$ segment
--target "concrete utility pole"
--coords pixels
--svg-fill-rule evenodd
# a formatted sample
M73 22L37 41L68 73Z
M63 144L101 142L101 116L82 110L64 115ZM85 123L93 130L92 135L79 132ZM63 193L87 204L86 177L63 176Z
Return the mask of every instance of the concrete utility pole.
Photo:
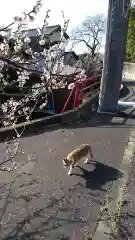
M105 50L104 63L104 64L101 82L99 100L99 107L98 112L100 113L111 114L117 114L120 84L122 76L123 63L125 54L126 40L127 36L128 24L128 18L129 12L130 0L109 0L107 29Z

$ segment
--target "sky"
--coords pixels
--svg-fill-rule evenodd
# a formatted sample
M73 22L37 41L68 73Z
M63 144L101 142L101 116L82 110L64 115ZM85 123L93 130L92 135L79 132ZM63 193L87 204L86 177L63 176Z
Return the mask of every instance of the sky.
M61 26L63 23L62 14L62 10L64 11L65 17L66 19L70 19L68 30L69 35L71 31L71 30L81 23L87 16L91 16L97 14L102 13L106 15L107 14L108 2L109 0L78 0L41 0L43 1L43 5L41 10L36 18L35 22L30 25L33 29L33 27L42 26L43 20L47 9L50 9L51 11L49 20L49 24L52 25L60 24ZM32 8L35 2L35 0L2 0L1 2L0 15L0 26L4 24L8 24L12 21L14 16L18 16L19 15L23 12L29 12ZM75 52L79 53L85 51L85 47L82 45L80 45L75 48Z

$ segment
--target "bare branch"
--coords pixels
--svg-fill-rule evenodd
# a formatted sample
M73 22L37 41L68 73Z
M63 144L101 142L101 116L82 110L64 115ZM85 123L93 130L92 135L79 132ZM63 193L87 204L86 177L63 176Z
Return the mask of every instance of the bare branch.
M21 64L17 62L17 63L13 61L6 57L2 56L0 56L0 60L7 63L8 64L17 68L28 71L29 72L33 72L41 74L42 72L38 70L29 68L24 66L24 64L25 63Z
M38 11L41 6L41 0L38 0L36 5L34 6L32 10L25 14L26 16L31 17L32 12L33 13L37 13L37 9ZM0 29L0 32L2 32L6 31L15 24L15 21L14 21L8 25L7 26Z
M103 15L96 15L92 17L87 17L81 25L82 26L77 27L74 31L72 40L79 42L77 43L83 42L86 46L87 47L89 52L91 53L92 57L94 57L97 52L97 50L101 47L103 36L105 29L105 20Z

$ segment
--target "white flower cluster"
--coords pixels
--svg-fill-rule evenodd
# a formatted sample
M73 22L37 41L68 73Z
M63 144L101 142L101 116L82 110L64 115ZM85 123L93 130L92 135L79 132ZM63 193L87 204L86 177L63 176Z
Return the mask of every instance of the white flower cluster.
M41 110L46 107L48 102L47 103L47 99L45 102L41 104L39 108L41 109L39 110Z
M27 38L24 38L24 43L30 44L31 43L31 39L29 37L25 37Z
M3 120L3 125L6 126L10 125L12 122L13 120L14 122L15 118L14 114L18 105L19 105L19 103L15 101L11 98L10 100L6 100L8 101L3 104L2 105L2 110L4 114L5 112L5 116Z
M12 99L14 98L9 99L11 100L6 100L8 101L3 104L2 105L2 109L4 113L8 112L9 107L10 108L13 108L13 111L15 111L17 107L17 106L20 104Z
M42 82L41 84L39 83L33 85L32 88L32 93L33 99L37 99L35 98L37 97L42 93L48 92L47 91L47 90L44 83Z
M8 85L8 83L4 78L3 74L0 74L0 89L2 89Z
M29 102L29 98L24 99L20 101L17 101L12 98L11 99L4 103L1 107L4 114L3 119L3 125L6 126L16 123L19 116L25 116L26 120L29 120L30 114L30 109L31 111L30 107L23 105L25 106L22 106L22 102L23 104L27 103L28 100Z
M0 79L4 78L3 77L3 74L0 73Z
M46 67L48 70L52 70L54 74L55 73L59 73L63 68L64 64L64 58L62 57L64 53L63 47L63 43L62 45L60 44L56 44L56 45L52 47L48 50L44 50L43 54L44 54L45 61Z
M0 61L0 70L1 72L4 66L4 62L2 61Z
M8 56L9 50L9 46L7 42L5 40L3 44L2 42L0 45L0 55L3 56Z
M64 23L64 27L62 29L61 42L53 46L48 49L44 49L46 43L45 36L45 31L48 24L49 10L48 10L44 20L43 27L39 30L41 30L41 38L39 39L39 43L43 48L43 50L40 54L32 51L31 45L31 39L27 35L28 25L28 21L31 20L33 21L37 12L38 12L41 5L41 0L38 0L36 4L31 12L27 14L24 13L23 16L14 18L15 23L15 27L9 31L7 35L5 34L4 42L0 43L0 56L4 56L14 63L21 64L23 63L24 69L26 69L28 63L36 65L40 65L39 60L39 55L42 55L43 59L42 64L43 73L41 77L40 82L32 85L29 90L27 96L22 97L21 100L16 100L13 98L6 100L1 106L3 114L3 125L5 126L17 123L18 116L25 116L26 120L29 120L30 115L32 110L33 110L33 106L29 107L27 105L28 102L33 101L38 102L38 99L42 94L47 93L53 89L65 87L66 83L62 79L58 81L56 80L54 75L56 75L62 71L64 66L63 55L65 48L66 41L64 39L64 33L67 29L67 22ZM29 71L23 70L17 70L18 78L17 80L13 79L11 83L8 82L8 76L4 77L4 74L0 73L0 85L4 85L1 88L2 91L7 84L13 84L23 90L26 82L30 80ZM45 100L39 107L39 109L43 109L47 103L46 97ZM26 61L23 55L26 53L32 57ZM4 62L0 62L0 71L4 68ZM12 44L8 44L11 37L13 41Z
M45 45L45 40L43 39L44 40L40 40L39 43L42 47L43 46Z
M61 59L57 61L53 67L53 71L54 75L56 72L57 74L62 73L62 72L64 68L64 61L63 56Z
M23 45L23 44L22 40L18 39L15 43L14 50L16 52L20 51L22 49Z
M25 71L19 72L17 70L18 77L17 81L19 84L19 86L21 89L29 78L29 72L28 72L24 70Z

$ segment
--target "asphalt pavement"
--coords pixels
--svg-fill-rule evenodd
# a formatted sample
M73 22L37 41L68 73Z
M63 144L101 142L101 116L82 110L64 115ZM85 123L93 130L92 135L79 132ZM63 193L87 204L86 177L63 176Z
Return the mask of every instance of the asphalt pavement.
M47 128L44 131L29 137L25 137L20 140L20 151L17 155L15 160L17 164L17 168L12 170L14 160L0 165L0 168L4 166L7 171L1 168L0 175L0 206L1 210L0 221L0 232L1 240L9 240L7 239L22 240L24 239L33 240L43 239L48 240L66 240L70 239L75 240L82 240L84 236L93 236L97 228L100 218L101 208L104 203L106 196L111 190L114 183L116 184L122 174L120 167L124 152L125 147L127 146L130 133L134 127L134 113L132 109L125 110L119 117L106 117L95 114L92 119L82 122L71 123L60 127L56 126ZM73 175L68 177L68 170L62 167L62 158L66 156L68 152L74 149L82 143L87 143L91 144L95 162L90 164L84 165L82 161L79 167L74 168ZM0 143L0 159L1 163L5 161L6 153L5 155L6 147L5 143ZM132 89L125 97L133 98Z

